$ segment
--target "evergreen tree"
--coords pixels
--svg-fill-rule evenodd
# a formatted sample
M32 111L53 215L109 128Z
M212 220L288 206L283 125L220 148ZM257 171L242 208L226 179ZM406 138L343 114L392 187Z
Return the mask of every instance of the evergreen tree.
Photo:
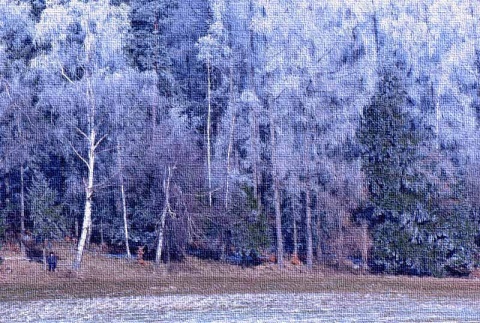
M171 90L172 80L170 69L171 64L168 51L166 30L169 22L169 16L176 5L176 1L131 0L131 12L130 14L131 28L127 49L134 65L141 71L155 71L159 77L159 88L163 94L167 94Z
M421 115L415 115L415 108L409 98L405 82L407 78L402 68L387 68L381 77L377 92L371 103L365 107L358 140L364 145L363 167L366 174L370 199L376 210L372 218L373 236L374 241L373 260L374 266L379 270L397 274L442 275L448 272L468 272L472 266L474 232L469 224L468 209L455 201L448 206L439 202L438 187L431 179L431 173L435 166L435 159L428 153L432 145L433 134L426 128Z
M26 197L29 207L30 218L33 222L33 232L35 236L46 238L62 238L67 231L66 218L62 216L62 205L57 202L57 192L51 188L47 180L43 174L37 171L34 176L33 182L27 193L27 197Z
M414 125L414 119L407 109L407 94L403 78L399 70L386 70L379 83L377 93L370 104L365 107L360 130L360 141L364 146L364 170L366 174L371 201L376 208L376 217L373 224L374 246L374 264L391 273L404 273L416 269L415 263L422 259L421 250L414 239L422 224L429 219L431 210L424 208L428 202L428 193L423 186L424 182L418 167L421 157L419 153L420 147L425 141L425 135L419 127Z

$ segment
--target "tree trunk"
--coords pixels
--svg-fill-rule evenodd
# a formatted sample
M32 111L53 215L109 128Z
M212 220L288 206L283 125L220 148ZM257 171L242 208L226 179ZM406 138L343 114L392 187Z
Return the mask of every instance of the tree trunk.
M100 244L102 248L104 244L104 239L103 222L103 215L100 219L100 242L101 240Z
M79 216L75 215L75 222L74 224L75 228L74 226L75 234L75 239L78 239L79 237L79 224L78 217Z
M229 178L231 169L230 168L230 162L232 151L233 151L234 135L236 119L236 106L234 101L233 84L233 67L231 64L230 69L230 105L233 111L232 112L231 122L229 134L229 142L227 150L227 157L226 168L227 172L226 176L225 199L224 203L225 211L229 210L228 209L229 193Z
M368 225L365 221L365 223L362 223L361 230L362 228L362 248L361 252L363 267L362 265L362 270L364 271L368 270L368 260L369 244L368 229Z
M95 150L98 143L97 144L95 130L92 128L90 132L89 142L88 163L88 180L86 184L85 191L85 200L84 217L82 227L81 235L79 241L78 240L77 253L74 262L73 267L76 271L80 269L83 253L87 239L91 232L92 218L92 210L93 196L94 186L93 188L94 180Z
M281 205L278 178L278 173L276 157L276 148L275 129L275 125L271 109L273 109L271 103L269 106L270 132L270 136L272 153L272 163L274 200L275 214L276 239L277 243L277 263L279 267L283 267L284 263L283 254L283 238L282 234Z
M152 117L151 116L152 127L151 140L153 141L156 134L157 122L157 106L159 106L158 97L157 95L155 104L153 104L151 109Z
M46 249L47 243L47 239L44 239L43 242L42 251L42 255L44 271L48 270L47 269L47 253Z
M86 241L85 246L86 249L89 250L90 250L91 244L91 239L93 228L93 223L91 219L90 223L90 227L88 228ZM93 203L92 204L93 206Z
M309 185L307 185L306 190L306 234L307 242L306 240L307 254L307 267L310 271L311 270L313 265L313 247L312 226L312 217L310 195L310 190Z
M293 221L293 258L296 259L298 258L298 232L296 220L294 214Z
M170 184L172 173L171 175L172 168L168 166L168 172L165 176L163 183L163 187L165 196L165 201L160 220L158 235L157 247L155 261L156 265L160 265L161 262L162 252L164 241L164 233L166 217L171 211L169 200L169 196Z
M376 57L378 57L380 50L379 35L378 20L377 16L376 9L374 9L373 22L373 32L375 47L375 53ZM373 4L373 1L372 2Z
M25 204L24 183L24 169L22 164L20 167L20 182L21 186L20 199L20 215L21 237L20 242L21 250L21 254L24 255L26 254L24 240L25 242Z
M324 259L323 260L322 243L322 230L320 220L321 219L317 218L316 225L317 238L316 251L317 262L319 263L323 263Z
M132 257L131 256L129 244L129 240L128 223L127 215L126 198L123 181L122 179L121 189L122 207L123 213L124 231L125 241L125 245L128 259Z
M337 254L337 260L341 266L344 264L345 256L345 242L343 226L343 224L344 214L343 209L338 216L340 217L338 220L338 233Z
M92 80L92 68L96 68L90 62L95 50L92 43L88 43L85 49L85 54L86 66L85 73L83 78L86 82L85 95L87 112L86 113L87 128L85 132L78 128L75 129L84 137L88 146L88 158L83 157L75 148L73 144L70 144L75 153L82 161L86 165L88 172L88 178L85 184L85 204L82 228L77 247L77 252L73 264L73 269L78 271L80 269L84 250L86 243L90 241L92 230L92 211L94 187L94 175L96 150L105 137L105 136L100 139L96 139L96 104L94 88ZM94 37L89 24L86 25L85 32L87 38ZM68 79L72 84L76 84L72 80Z
M440 102L439 98L435 94L434 86L432 81L431 86L431 97L434 103L435 109L435 121L434 132L436 139L436 149L439 150L440 146L440 125L441 117Z
M165 252L166 262L168 264L170 264L171 260L170 255L170 241L167 239L165 242L165 250L166 248Z
M207 168L208 192L209 206L212 207L212 185L211 162L211 153L212 155L211 148L211 115L212 111L211 106L211 69L210 62L207 62L207 135Z
M127 258L131 258L129 243L128 221L127 214L127 210L126 197L124 185L123 170L123 165L122 161L121 150L118 137L117 138L117 162L119 170L120 182L121 203L122 207L123 228L124 232L125 245L127 256Z
M261 175L259 169L260 156L259 152L260 142L259 138L258 111L258 105L255 104L250 108L254 111L251 111L252 118L251 122L251 135L254 155L253 162L253 182L254 196L256 200L258 212L262 212L262 203L261 192L259 188L261 181ZM257 93L255 83L255 68L253 62L254 62L256 53L255 48L255 35L253 29L250 29L249 35L248 50L251 56L247 58L248 80L248 87L251 92L255 94ZM253 1L249 1L249 20L253 20L255 10Z
M261 194L259 187L261 182L261 176L258 165L259 163L260 157L259 151L260 141L258 137L258 121L257 110L256 112L257 107L254 107L251 130L251 135L253 139L253 150L254 154L253 163L253 182L254 196L256 200L257 204L257 209L260 213L262 211L262 207Z
M280 197L277 180L275 177L273 186L274 192L275 214L276 237L277 243L277 263L279 267L283 267L284 263L283 256L283 240L282 231L281 210L281 206Z

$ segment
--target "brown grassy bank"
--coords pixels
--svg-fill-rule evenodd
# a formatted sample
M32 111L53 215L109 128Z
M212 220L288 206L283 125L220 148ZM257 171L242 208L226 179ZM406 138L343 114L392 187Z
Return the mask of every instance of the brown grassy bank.
M149 262L145 265L123 259L112 259L93 252L86 252L81 272L77 275L70 270L72 251L67 247L59 247L57 252L60 258L59 267L56 273L45 272L42 264L25 260L17 254L0 253L6 259L0 267L0 301L72 297L92 297L185 294L242 293L284 292L348 292L371 293L398 293L421 297L429 296L478 298L480 294L480 279L460 279L448 278L442 279L396 276L362 275L335 272L328 269L318 267L310 272L302 266L287 265L284 269L279 269L273 264L263 265L252 268L245 268L190 258L182 263L173 263L158 268Z

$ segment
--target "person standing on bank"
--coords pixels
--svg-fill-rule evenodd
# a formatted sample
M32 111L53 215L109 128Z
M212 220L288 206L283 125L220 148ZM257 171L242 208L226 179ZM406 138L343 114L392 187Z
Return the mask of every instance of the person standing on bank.
M57 257L53 251L52 251L47 259L47 261L49 268L48 270L51 271L55 272L55 271L57 264Z

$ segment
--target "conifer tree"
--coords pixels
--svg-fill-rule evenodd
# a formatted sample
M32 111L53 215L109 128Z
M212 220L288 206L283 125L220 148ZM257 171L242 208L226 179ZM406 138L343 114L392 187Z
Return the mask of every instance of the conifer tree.
M370 104L365 107L358 138L364 147L363 166L367 179L370 199L376 209L372 221L374 245L373 252L373 261L376 269L397 274L435 275L440 276L450 272L468 272L473 264L471 258L473 251L474 232L468 218L468 207L464 204L456 202L454 197L448 205L439 200L438 188L431 175L436 166L436 161L429 152L434 147L434 135L430 129L426 127L421 115L416 115L414 106L409 98L405 82L407 78L402 68L392 67L385 69L378 85L377 93ZM460 239L459 231L464 233Z
M42 173L37 171L34 176L33 182L27 193L26 200L28 201L30 218L33 222L33 232L35 236L49 239L56 238L62 238L67 231L66 218L62 214L62 205L57 202L57 192L51 188L46 178Z

